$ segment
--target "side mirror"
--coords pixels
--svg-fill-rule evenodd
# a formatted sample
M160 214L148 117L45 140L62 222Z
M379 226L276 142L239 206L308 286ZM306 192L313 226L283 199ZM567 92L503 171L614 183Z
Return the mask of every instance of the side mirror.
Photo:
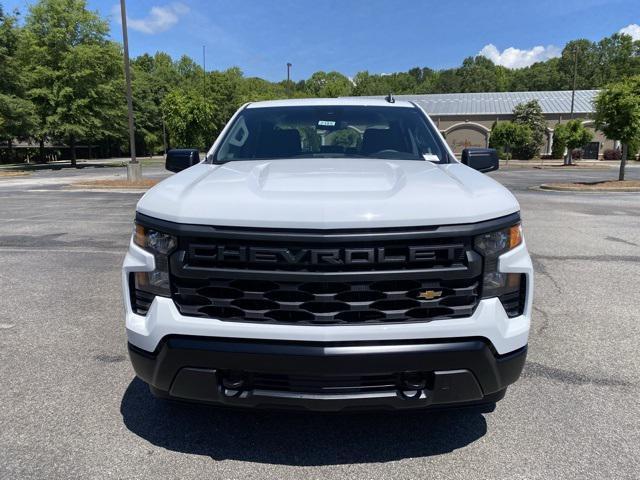
M167 152L165 164L166 169L173 172L178 172L188 168L200 162L199 150L195 149L172 149Z
M499 166L499 160L497 152L495 149L487 148L467 148L462 151L461 162L469 167L484 173L498 170Z

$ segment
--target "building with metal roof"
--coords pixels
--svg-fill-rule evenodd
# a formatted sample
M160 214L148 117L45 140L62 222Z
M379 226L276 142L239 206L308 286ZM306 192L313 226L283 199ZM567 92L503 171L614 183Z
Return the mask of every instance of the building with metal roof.
M533 100L537 100L547 121L547 137L540 153L544 155L551 155L554 129L557 124L565 122L572 118L571 109L572 91L537 91L535 92L499 92L401 95L394 96L397 100L410 101L419 105L429 114L456 153L460 153L463 148L474 146L488 146L491 128L494 122L504 121L513 119L513 109L519 104ZM594 129L593 115L594 111L594 102L599 90L576 90L574 99L573 118L579 119L589 128ZM606 148L614 148L615 142L607 138L600 132L594 130L594 137L592 142L584 147L584 158L598 158ZM385 98L381 96L371 98Z
M535 92L497 92L475 93L432 94L420 95L399 95L395 97L399 100L405 100L417 103L431 115L509 115L518 104L525 103L532 100L537 100L545 114L568 114L571 110L572 91L539 91ZM592 114L594 110L593 103L599 90L579 90L575 92L574 107L574 113L583 115Z

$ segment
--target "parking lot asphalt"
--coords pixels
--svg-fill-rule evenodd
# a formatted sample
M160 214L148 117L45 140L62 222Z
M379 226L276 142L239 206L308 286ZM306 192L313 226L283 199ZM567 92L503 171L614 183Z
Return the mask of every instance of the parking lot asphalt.
M434 413L329 415L224 410L200 406L172 405L154 399L135 377L127 358L120 285L120 267L129 239L138 193L73 191L63 189L66 172L37 173L28 178L0 179L0 379L0 479L37 478L427 478L566 479L639 478L640 466L640 311L640 194L581 194L535 191L528 188L549 181L615 179L615 170L561 170L507 169L491 174L514 191L521 204L526 241L536 269L536 297L528 360L523 376L491 413L460 411ZM122 175L122 169L102 169L97 173L85 169L82 176ZM640 178L640 168L629 168L630 178ZM151 167L146 173L161 177L160 167Z

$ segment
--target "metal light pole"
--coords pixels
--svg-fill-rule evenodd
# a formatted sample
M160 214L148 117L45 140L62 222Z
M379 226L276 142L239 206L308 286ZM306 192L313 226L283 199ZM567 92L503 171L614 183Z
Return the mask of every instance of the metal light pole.
M574 115L574 103L576 87L577 75L577 59L578 55L577 48L574 48L574 63L573 76L572 95L571 100L570 119L573 119Z
M202 46L203 60L203 98L206 98L206 52L205 45Z
M577 59L578 55L577 48L575 45L573 50L574 56L573 78L572 91L570 112L570 119L572 120L574 117L574 106L576 85L577 75ZM572 153L570 149L567 149L567 153L564 161L564 165L573 165L572 158Z
M128 45L128 38L126 18L126 9L125 0L120 0L122 24L123 36L124 66L126 85L126 94L128 110L128 121L130 141L130 161L127 165L127 180L131 182L141 180L141 166L136 157L135 144L135 129L133 109L130 67Z
M290 75L292 64L288 62L287 63L287 85L288 95L291 96L291 84Z

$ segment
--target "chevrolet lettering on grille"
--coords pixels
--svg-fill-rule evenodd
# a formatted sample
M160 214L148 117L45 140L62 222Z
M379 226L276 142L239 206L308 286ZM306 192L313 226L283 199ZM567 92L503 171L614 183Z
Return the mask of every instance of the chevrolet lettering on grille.
M414 263L428 263L438 260L453 261L455 256L455 246L451 245L435 246L409 246L398 248L373 247L369 248L322 248L318 249L310 248L285 248L213 245L202 246L190 244L188 254L190 259L205 259L219 263L289 264L290 265L362 265Z

